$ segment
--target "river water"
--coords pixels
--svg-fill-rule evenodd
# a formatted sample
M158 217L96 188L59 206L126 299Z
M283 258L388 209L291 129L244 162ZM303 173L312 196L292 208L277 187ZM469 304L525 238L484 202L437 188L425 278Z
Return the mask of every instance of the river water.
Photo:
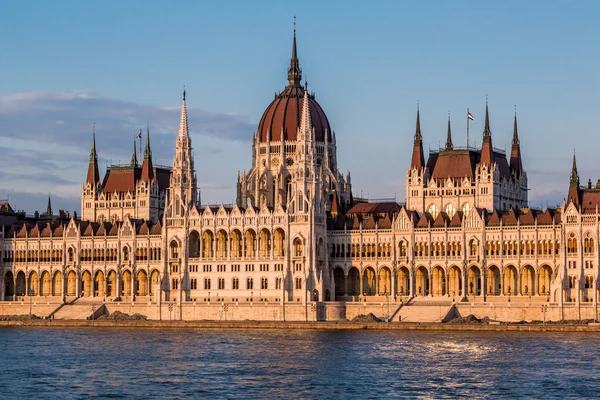
M426 398L474 397L479 398L533 398L600 397L600 335L581 333L531 333L290 330L187 330L84 328L0 328L0 399L138 398L143 399L195 398L363 398L381 399L385 397Z

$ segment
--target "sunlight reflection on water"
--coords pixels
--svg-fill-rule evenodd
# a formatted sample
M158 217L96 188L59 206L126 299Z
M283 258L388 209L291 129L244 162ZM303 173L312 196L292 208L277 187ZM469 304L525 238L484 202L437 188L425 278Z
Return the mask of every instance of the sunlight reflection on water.
M453 332L270 330L204 330L4 328L0 330L0 353L4 362L0 390L3 399L41 398L184 398L222 397L231 398L380 398L384 396L414 398L448 398L456 396L518 398L562 398L566 396L595 397L600 387L596 378L600 372L597 351L600 338L593 334Z

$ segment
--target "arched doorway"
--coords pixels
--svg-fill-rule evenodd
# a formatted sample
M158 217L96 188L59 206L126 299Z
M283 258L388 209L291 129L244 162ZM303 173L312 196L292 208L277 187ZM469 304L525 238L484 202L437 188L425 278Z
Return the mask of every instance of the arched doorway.
M551 281L552 275L552 271L551 267L547 265L543 265L540 269L538 275L538 293L541 295L549 296L550 294Z
M403 266L398 269L397 286L397 294L400 296L406 296L410 294L410 274L408 268Z
M67 295L70 296L76 296L77 294L77 277L75 272L71 270L71 271L68 272L67 277Z
M533 267L529 265L527 265L522 268L521 277L521 287L520 293L525 296L531 296L535 295L535 273Z
M52 284L50 275L48 271L43 271L41 275L41 280L40 295L43 296L50 296L51 294L51 288Z
M95 275L94 282L94 295L97 296L104 297L105 293L105 277L103 272L101 271L97 271Z
M5 297L3 297L7 300L11 298L12 300L15 295L14 276L12 272L13 271L7 271L7 272L4 277L4 291Z
M505 268L504 272L503 281L504 286L503 293L505 295L517 295L518 279L518 274L515 267L510 265Z
M368 267L364 270L363 277L363 295L371 296L376 294L376 280L375 282L376 277L375 272L372 267Z
M23 296L27 293L25 293L26 289L26 281L25 274L22 270L17 273L16 286L15 291L15 295L19 296Z
M61 272L59 271L55 271L52 282L52 295L55 296L61 296L63 293L63 276Z
M150 276L151 277L149 291L150 295L154 295L155 294L155 290L160 290L159 286L160 282L160 275L159 271L155 269L156 270L153 270Z
M487 294L490 295L497 296L501 294L501 286L500 271L497 266L492 265L488 268L487 273Z
M93 296L92 295L92 286L93 288L91 274L88 270L84 271L81 278L82 292L82 296L89 297Z
M338 267L334 269L334 275L335 295L336 297L340 296L344 296L346 292L346 280L344 272L342 268Z
M440 266L436 266L432 272L432 294L435 296L441 296L445 295L445 286L446 286L444 270Z
M137 282L136 280L137 288L137 293L135 293L139 296L147 296L148 292L147 291L147 274L144 270L140 270L137 274Z
M351 267L348 273L347 282L347 291L348 295L355 296L359 295L360 287L360 275L358 269L355 267Z
M26 294L32 296L39 295L39 277L37 273L38 272L32 271L29 276L29 293Z
M123 295L126 296L131 296L131 292L132 278L131 272L129 270L125 270L123 273Z
M469 268L468 272L467 291L469 296L477 296L481 295L481 273L479 267L474 265Z
M389 268L387 267L382 267L379 271L379 289L378 294L381 295L391 295L391 272Z
M196 230L192 230L190 233L189 238L189 257L192 258L198 258L200 255L200 238L199 234Z
M106 292L108 297L117 297L119 296L118 292L117 281L117 275L115 271L116 270L110 270L108 274L107 281L107 288Z
M420 266L416 272L416 280L415 284L416 288L416 296L427 296L429 293L429 275L427 270L424 266Z
M455 299L456 296L462 296L462 274L460 268L456 266L452 266L449 270L448 275L448 293Z

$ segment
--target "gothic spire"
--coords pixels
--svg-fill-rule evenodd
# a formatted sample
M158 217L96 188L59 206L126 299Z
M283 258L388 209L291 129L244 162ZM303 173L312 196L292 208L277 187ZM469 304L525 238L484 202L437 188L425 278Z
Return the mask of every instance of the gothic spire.
M310 106L308 88L307 84L304 93L303 104L301 116L300 129L301 130L300 135L305 138L305 140L312 140L312 123L310 111Z
M568 194L567 204L572 202L575 206L579 207L580 201L580 194L579 179L576 162L576 157L574 152L573 157L573 161Z
M152 156L150 145L150 139L149 124L147 125L146 142L144 154L144 160L150 159Z
M138 166L137 154L136 147L136 140L134 137L133 144L133 149L131 161L131 166L136 167Z
M301 86L302 74L297 54L296 35L296 29L295 16L294 18L294 28L293 39L292 54L290 63L290 67L288 70L288 77L289 85L296 86Z
M493 150L491 134L490 126L489 121L489 114L487 100L486 100L485 123L482 142L481 155L480 163L486 165L491 166L493 159Z
M453 145L451 135L451 127L450 116L448 116L448 117L447 138L445 148L445 150L451 150L453 149Z
M483 135L484 133L484 138L487 136L491 136L491 132L489 123L489 119L488 104L486 99L485 123L484 130Z
M422 145L422 138L420 124L420 111L418 106L417 110L416 123L416 129L414 138L413 151L411 165L411 170L414 169L420 170L425 167L425 163L423 150Z
M91 149L86 183L91 183L89 184L95 185L99 183L98 157L96 152L95 133L95 126L94 124L92 139L92 147Z
M141 179L143 180L152 181L154 177L154 172L152 160L152 154L150 146L150 142L149 123L147 127L146 139L146 143L143 162L142 166L142 170Z
M47 216L51 216L53 215L51 203L51 197L49 192L48 197L47 207L46 214Z
M416 140L422 140L421 133L420 120L420 116L419 105L417 108L416 124L415 139Z
M522 161L520 151L520 144L518 136L517 119L516 113L515 111L514 122L514 128L512 144L510 163L510 169L518 175L522 173L523 168L522 167Z
M575 186L579 187L579 180L576 162L576 157L574 152L573 157L572 169L570 179L570 184L571 186L575 185Z
M184 88L183 95L183 99L181 109L180 123L179 130L179 137L183 136L188 137L189 135L188 124L187 115L186 96L186 92Z

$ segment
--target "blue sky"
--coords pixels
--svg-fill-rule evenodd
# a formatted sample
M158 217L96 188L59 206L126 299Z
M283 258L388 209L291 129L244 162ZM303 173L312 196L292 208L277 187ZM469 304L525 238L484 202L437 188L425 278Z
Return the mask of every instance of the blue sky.
M600 178L595 162L600 120L600 53L598 49L600 3L593 1L378 1L230 2L168 1L39 2L3 0L0 15L0 77L0 197L10 196L13 207L30 210L45 208L47 192L52 192L54 207L79 211L79 194L88 159L92 123L96 121L101 170L108 163L129 160L134 132L150 123L154 156L162 164L171 164L183 84L187 86L190 123L203 202L228 203L235 197L236 170L249 169L251 158L250 139L265 108L286 83L286 70L289 63L294 13L297 17L299 59L303 72L337 135L339 167L350 170L356 195L404 198L405 171L409 164L416 106L419 100L425 145L434 148L445 141L447 113L451 112L454 144L465 143L465 113L468 106L476 119L471 125L471 144L480 144L486 95L489 99L493 145L510 148L514 108L516 104L524 165L529 174L531 206L560 204L567 190L572 154L576 149L581 182Z

